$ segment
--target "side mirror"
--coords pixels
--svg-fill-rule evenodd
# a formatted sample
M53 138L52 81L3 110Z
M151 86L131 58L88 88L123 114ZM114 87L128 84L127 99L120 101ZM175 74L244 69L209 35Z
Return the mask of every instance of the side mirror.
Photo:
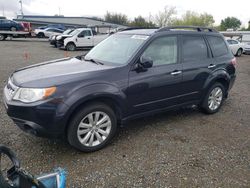
M140 61L141 62L139 62L142 67L148 69L146 68L151 68L153 65L153 60L149 57L147 57L141 56Z
M147 57L141 56L139 61L136 65L136 66L134 70L138 71L139 72L143 72L147 71L147 69L152 67L153 65L153 60L149 57Z

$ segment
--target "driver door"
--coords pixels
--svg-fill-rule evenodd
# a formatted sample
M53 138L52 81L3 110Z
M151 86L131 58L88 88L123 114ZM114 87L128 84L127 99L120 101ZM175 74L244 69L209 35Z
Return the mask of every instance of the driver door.
M86 30L82 31L82 32L78 34L78 38L75 40L77 40L76 42L76 46L79 47L92 47L93 45L93 38L92 34L90 30Z
M181 84L182 80L182 66L180 63L178 56L179 56L178 37L171 35L157 38L151 42L141 56L153 59L153 66L142 73L135 70L131 70L129 74L129 85L128 94L129 104L133 109L130 113L134 114L146 112L168 107L174 106L180 103L180 99L182 92Z

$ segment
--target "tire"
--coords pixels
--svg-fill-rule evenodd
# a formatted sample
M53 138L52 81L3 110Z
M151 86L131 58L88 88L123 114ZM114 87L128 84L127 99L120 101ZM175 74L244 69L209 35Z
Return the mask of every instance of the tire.
M81 151L86 152L93 152L101 149L105 147L113 138L117 131L117 120L114 111L108 106L102 103L91 103L85 107L75 114L69 124L67 132L67 139L70 145ZM100 127L94 122L100 122L99 126L103 126L105 127ZM103 121L101 124L101 119ZM99 115L96 114L99 113ZM91 119L92 116L92 121Z
M12 27L11 26L10 31L17 31L17 28L16 27Z
M44 33L41 32L37 34L37 37L40 38L44 38L45 37Z
M207 114L213 114L217 112L218 112L222 105L225 98L225 95L226 91L224 86L220 83L216 83L210 87L201 105L201 110ZM218 93L216 92L220 92L216 95L212 95L214 94Z
M239 49L238 50L236 54L236 56L240 57L242 55L243 51L241 48Z
M6 38L6 36L2 34L0 34L0 41L4 41Z
M75 44L71 42L72 43L68 43L66 46L66 50L69 51L75 51L76 49L76 45Z

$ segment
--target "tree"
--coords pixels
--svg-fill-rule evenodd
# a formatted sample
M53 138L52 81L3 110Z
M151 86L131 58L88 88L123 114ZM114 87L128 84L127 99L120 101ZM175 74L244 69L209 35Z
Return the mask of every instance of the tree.
M192 11L188 11L179 19L177 19L173 20L172 25L177 25L177 26L181 25L190 26L197 26L212 27L215 21L214 20L212 15L206 13L200 14Z
M105 21L107 22L123 25L127 25L128 23L128 17L126 15L119 13L113 13L107 12L104 17Z
M134 19L132 22L131 21L129 25L133 27L155 27L155 24L154 23L150 21L146 21L146 19L141 16L139 16L135 18Z
M234 17L228 17L223 20L221 20L221 22L220 26L221 30L233 29L237 30L236 29L240 28L241 24L241 22L238 18Z
M157 26L162 27L164 27L172 24L174 14L175 16L177 12L176 13L176 9L175 7L171 7L165 6L163 11L159 11L158 14L154 16L154 22L155 22Z

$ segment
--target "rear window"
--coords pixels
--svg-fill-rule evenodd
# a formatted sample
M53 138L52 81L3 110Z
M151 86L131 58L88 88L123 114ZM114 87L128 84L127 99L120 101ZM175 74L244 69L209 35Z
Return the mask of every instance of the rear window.
M228 49L226 44L224 40L220 37L211 36L207 36L207 38L212 49L214 57L219 57L227 54L228 53Z
M183 36L183 50L182 48L183 54L183 59L184 61L197 60L208 58L208 53L207 46L203 37L199 36Z

